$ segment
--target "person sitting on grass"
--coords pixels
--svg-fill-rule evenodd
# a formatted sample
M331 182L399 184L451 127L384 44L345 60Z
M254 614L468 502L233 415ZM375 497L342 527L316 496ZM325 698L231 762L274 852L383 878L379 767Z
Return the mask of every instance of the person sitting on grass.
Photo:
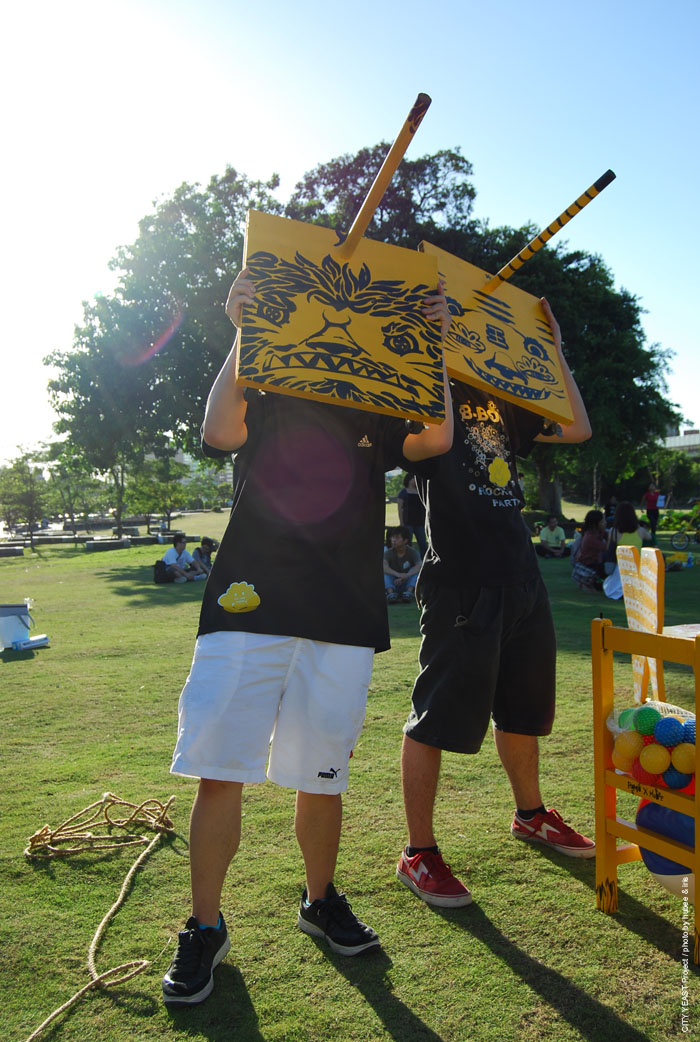
M572 570L572 578L583 591L590 592L602 589L602 581L605 577L605 570L602 558L607 546L607 542L605 520L603 512L599 510L589 510L585 517L582 529L582 538Z
M174 583L183 583L200 579L206 579L207 573L200 563L199 564L186 549L186 537L180 533L173 536L173 546L167 550L162 559L170 576L172 574Z
M408 603L414 600L415 588L421 564L421 558L418 552L409 545L410 533L406 526L398 526L387 530L387 548L384 554L383 565L385 590L388 604L400 601Z
M640 526L634 506L631 502L625 501L618 504L615 513L612 526L608 534L608 549L623 545L629 545L634 546L641 551L643 543L649 541L651 537L649 530Z
M543 527L540 533L540 543L534 547L538 555L546 558L557 557L561 558L570 555L570 549L566 544L566 539L564 530L559 524L557 515L551 515L548 519L547 525Z
M198 563L205 571L208 576L211 571L212 565L212 553L216 550L217 546L214 540L206 536L202 537L200 546L195 548L192 556L194 561Z

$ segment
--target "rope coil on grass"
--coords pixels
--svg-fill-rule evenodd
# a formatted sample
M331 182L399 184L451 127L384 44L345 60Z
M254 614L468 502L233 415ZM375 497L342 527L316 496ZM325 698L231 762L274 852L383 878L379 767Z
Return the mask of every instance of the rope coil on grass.
M32 1042L56 1019L70 1008L88 991L101 987L108 988L126 982L149 967L152 963L146 959L132 960L98 974L95 962L96 951L107 926L122 904L135 874L165 834L174 832L174 825L167 813L175 797L171 796L165 804L156 799L150 799L138 804L130 803L110 793L105 793L102 798L66 820L54 830L45 825L31 836L24 852L28 858L51 858L94 850L114 849L120 847L147 844L127 873L117 899L101 921L89 945L87 965L91 980L45 1019L24 1042ZM130 835L117 842L111 842L112 836L100 836L86 830L86 826L127 828L137 822L156 830L154 837ZM131 813L120 819L111 817L109 811L115 807L131 807ZM80 845L68 847L59 845L76 842Z

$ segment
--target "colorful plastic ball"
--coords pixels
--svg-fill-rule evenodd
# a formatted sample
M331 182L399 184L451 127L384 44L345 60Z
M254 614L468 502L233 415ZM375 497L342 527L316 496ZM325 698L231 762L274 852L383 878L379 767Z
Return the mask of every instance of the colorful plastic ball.
M657 722L661 719L660 713L654 708L650 706L641 706L635 713L634 721L635 729L640 733L644 735L652 735Z
M662 717L655 725L653 733L656 740L661 746L672 747L683 741L684 735L683 725L680 720L672 716Z
M659 774L651 774L642 767L640 762L637 758L634 763L631 772L634 778L641 783L647 785L653 785L658 784Z
M671 766L671 755L669 751L665 746L654 743L645 747L640 754L639 759L640 764L645 770L654 775L662 774Z
M636 816L637 825L659 834L667 838L676 840L692 848L694 847L694 821L692 817L651 802L642 801ZM642 858L647 868L656 879L671 892L679 896L688 896L690 902L694 904L694 874L686 867L640 846ZM683 883L687 878L688 886Z
M681 793L691 795L695 795L695 786L696 782L695 775L692 775L691 780L688 785L676 791Z
M695 745L688 742L683 742L675 747L671 753L671 761L675 769L682 773L689 774L693 774L695 770Z
M686 773L682 773L673 767L669 767L662 775L663 780L670 789L681 789L688 785L693 775Z
M653 734L646 734L641 736L643 741L643 746L647 746L651 744L657 744Z
M696 740L696 721L694 717L684 721L683 726L684 733L683 737L683 741L695 744Z
M615 747L612 753L612 763L615 768L625 773L631 773L634 764L636 760L636 756L627 756L622 753Z
M634 728L634 716L638 707L633 707L623 710L620 714L618 720L618 725L622 731Z
M621 755L627 757L636 758L642 750L644 746L644 740L642 735L635 731L626 731L617 736L615 743L615 749Z

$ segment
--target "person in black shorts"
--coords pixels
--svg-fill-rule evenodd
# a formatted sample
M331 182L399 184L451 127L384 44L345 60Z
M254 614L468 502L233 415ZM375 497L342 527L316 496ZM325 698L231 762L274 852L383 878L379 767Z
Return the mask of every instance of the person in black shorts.
M432 824L442 750L471 754L478 753L492 719L497 751L511 783L516 808L510 832L517 838L546 845L571 856L591 857L596 845L567 825L557 811L545 809L539 787L538 737L551 733L555 702L555 636L549 603L530 536L520 513L523 501L515 457L529 454L534 441L582 442L592 432L583 401L561 352L561 332L545 299L542 305L551 324L575 418L563 431L538 415L463 383L452 382L455 430L452 449L443 456L412 466L426 507L430 539L417 586L417 597L422 610L420 663L402 747L402 780L409 839L397 866L398 879L429 904L448 907L469 904L472 895L442 859Z

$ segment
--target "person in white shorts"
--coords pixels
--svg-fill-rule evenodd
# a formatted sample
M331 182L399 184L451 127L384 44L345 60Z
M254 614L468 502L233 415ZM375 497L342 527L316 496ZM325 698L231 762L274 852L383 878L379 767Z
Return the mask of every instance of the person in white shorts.
M242 784L269 780L297 790L295 828L305 865L306 885L297 916L300 929L325 939L334 951L351 956L379 944L376 932L359 921L333 884L349 758L362 726L374 651L389 648L389 636L381 565L385 506L384 472L403 457L418 461L449 450L452 438L452 411L443 423L410 433L405 421L294 397L243 390L235 383L236 351L233 347L209 394L202 432L204 453L212 457L235 453L233 511L205 589L192 668L180 698L178 736L171 772L200 779L190 823L191 913L162 986L165 1003L173 1006L200 1003L213 989L213 970L231 947L220 907L224 878L240 841ZM242 269L231 290L225 310L236 326L240 324L242 306L255 308L256 291L248 269ZM423 303L437 350L450 322L442 286Z

